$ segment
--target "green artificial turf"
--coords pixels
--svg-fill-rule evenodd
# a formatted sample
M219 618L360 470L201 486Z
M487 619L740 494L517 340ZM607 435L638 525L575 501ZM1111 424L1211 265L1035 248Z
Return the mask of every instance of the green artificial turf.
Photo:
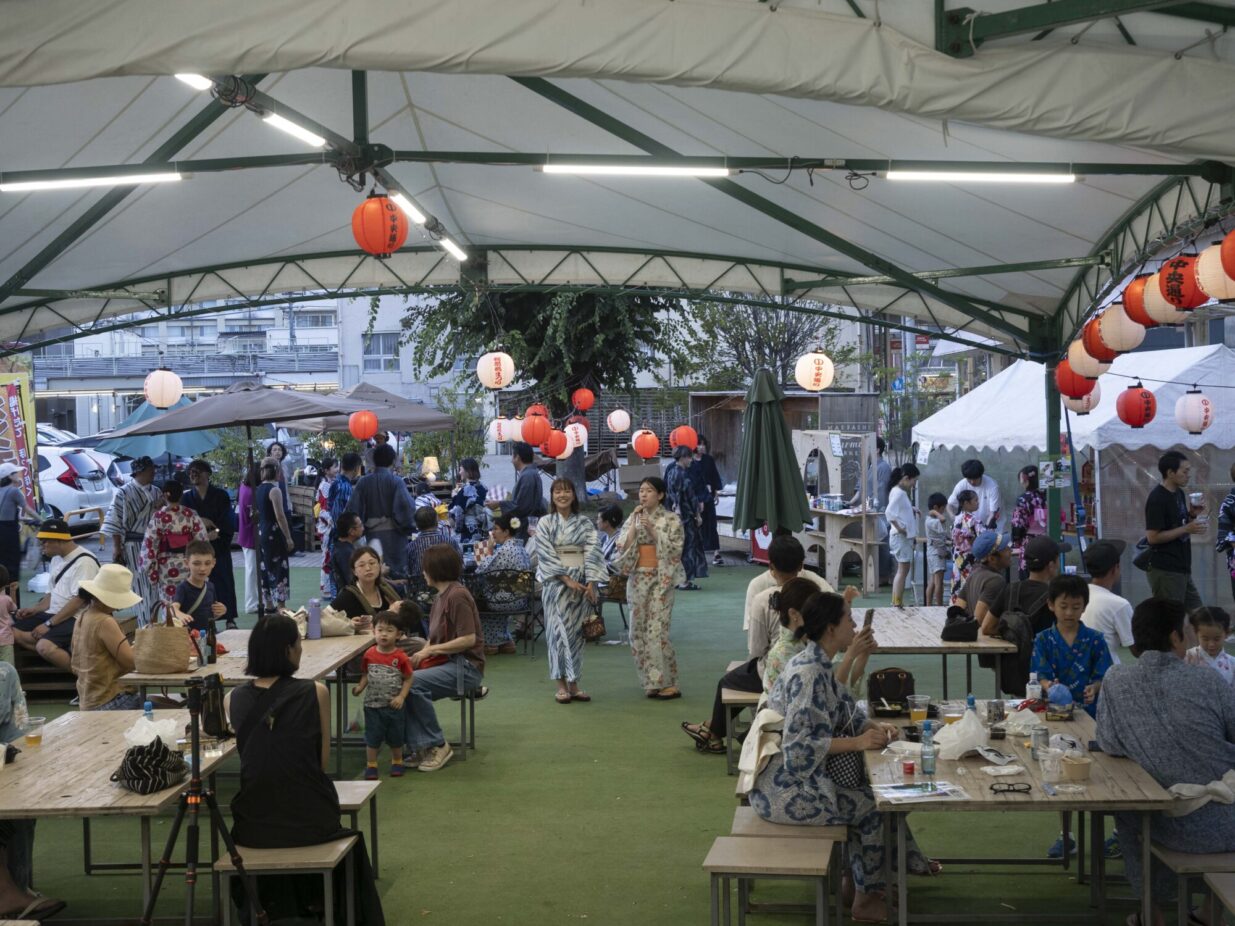
M478 750L464 762L456 760L440 772L385 779L379 794L382 877L379 884L389 922L487 926L494 923L680 924L708 922L708 879L699 867L714 837L728 833L735 805L734 779L725 775L724 758L699 754L678 725L708 717L716 683L728 662L745 654L741 615L745 585L759 570L745 566L714 569L699 592L679 592L672 626L685 698L665 703L646 700L625 646L588 646L584 660L582 685L595 698L592 703L555 704L542 644L533 659L520 654L490 658L486 681L493 693L477 706ZM1053 913L1088 912L1088 889L1056 868L949 866L939 879L912 879L912 910L1025 912L1025 921L1050 922ZM80 821L45 820L37 825L36 870L39 890L70 901L68 916L138 915L140 904L138 877L130 874L82 875ZM1047 814L986 815L942 813L917 815L911 822L925 851L937 856L1043 855L1058 832L1058 818ZM96 858L136 860L139 828L135 820L96 820L93 831ZM938 657L873 658L872 666L898 664L914 671L918 692L940 693ZM806 885L764 882L757 887L760 899L810 900ZM182 914L183 877L171 874L158 912L172 917ZM293 568L293 601L298 603L316 590L317 570ZM449 737L457 736L458 706L439 701L439 716ZM346 775L357 778L363 769L363 751L354 747L346 757ZM803 924L802 915L759 915L751 923ZM993 674L974 668L978 696L989 695ZM954 661L952 695L963 695L963 662ZM170 821L161 818L155 825L156 858ZM620 627L617 610L605 614L612 637ZM203 881L198 910L208 910L208 881ZM221 784L224 807L235 785L233 778ZM887 593L858 603L887 604ZM1108 922L1123 922L1124 908Z

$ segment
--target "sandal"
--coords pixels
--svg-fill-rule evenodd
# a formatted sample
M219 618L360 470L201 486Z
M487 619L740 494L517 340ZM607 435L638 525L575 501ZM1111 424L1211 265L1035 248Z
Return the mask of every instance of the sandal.
M695 741L697 745L701 747L711 741L711 738L707 723L692 724L683 720L680 725L683 731Z
M592 700L590 695L583 691L576 691L571 693L571 701L589 702Z
M916 876L935 876L941 873L943 869L943 865L937 859L925 859L926 867L909 868L909 874Z
M21 920L28 920L34 917L41 919L52 917L66 908L67 904L62 901L44 896L36 892L30 892L34 897L24 909L5 912L0 914L4 919Z
M558 704L569 704L573 700L571 695L568 691L560 690L553 695Z
M662 700L671 700L681 698L682 696L681 690L675 687L660 690L656 696L657 699Z
M645 690L645 696L649 699L655 699L659 697L660 689L653 689L651 690Z
M726 743L722 740L709 740L705 742L697 742L696 747L697 751L707 754L727 754Z

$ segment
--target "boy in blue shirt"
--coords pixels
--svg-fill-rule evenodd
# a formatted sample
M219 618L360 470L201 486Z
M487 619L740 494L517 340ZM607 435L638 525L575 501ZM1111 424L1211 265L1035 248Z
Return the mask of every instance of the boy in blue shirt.
M178 584L173 604L178 615L201 633L206 633L210 619L226 617L226 606L216 600L214 586L208 578L214 568L216 559L213 547L209 541L196 540L189 543L186 548L189 576Z
M1048 606L1055 618L1055 625L1035 637L1030 669L1037 673L1045 694L1055 684L1064 684L1070 691L1074 702L1081 704L1091 716L1096 716L1096 703L1103 676L1112 665L1111 655L1103 634L1081 623L1081 616L1088 602L1088 584L1076 575L1059 575L1051 580L1047 596Z

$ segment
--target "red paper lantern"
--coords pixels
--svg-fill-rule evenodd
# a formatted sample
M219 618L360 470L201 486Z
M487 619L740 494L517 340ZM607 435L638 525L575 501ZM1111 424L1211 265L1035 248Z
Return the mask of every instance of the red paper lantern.
M587 418L582 415L574 415L567 419L567 424L579 424L585 429L589 429L589 424Z
M1226 235L1221 244L1220 250L1221 262L1222 267L1227 277L1235 279L1235 230Z
M373 411L364 410L352 413L349 417L348 427L352 437L360 441L366 441L373 438L378 430L378 418Z
M648 429L642 429L633 436L631 446L637 455L644 459L649 459L658 457L660 453L660 441L656 434Z
M1142 428L1154 419L1156 412L1156 399L1153 393L1138 382L1123 391L1117 399L1116 410L1120 419L1134 429Z
M521 433L523 441L534 446L544 443L547 439L552 429L549 420L545 415L537 414L530 414L523 420Z
M406 215L385 194L372 194L353 211L352 226L354 238L361 249L374 256L387 259L405 243L408 232L408 221Z
M545 405L538 403L534 403L527 408L525 412L525 417L527 416L538 415L547 418L549 417L549 411Z
M1147 314L1144 302L1144 293L1148 276L1137 276L1125 289L1123 299L1125 311L1131 319L1148 328L1156 327L1159 323Z
M696 431L691 427L687 425L682 425L672 430L669 436L670 447L675 449L680 446L685 446L694 452L698 443L698 436Z
M567 449L568 441L566 434L562 431L555 429L551 429L546 438L541 444L541 451L544 456L555 458L562 454ZM526 434L526 424L525 429Z
M579 388L574 391L571 398L572 403L575 408L581 412L587 412L595 404L595 396L591 389L584 388Z
M1102 340L1097 318L1093 318L1085 324L1082 330L1082 341L1085 351L1093 358L1103 363L1110 363L1118 356L1118 352L1112 349Z
M1064 359L1059 362L1055 370L1055 379L1057 387L1061 395L1078 400L1092 391L1097 381L1096 379L1087 379L1074 371L1068 361Z
M1192 310L1208 301L1208 297L1197 284L1196 275L1196 256L1180 256L1167 261L1159 271L1159 289L1164 299L1178 308L1184 310Z

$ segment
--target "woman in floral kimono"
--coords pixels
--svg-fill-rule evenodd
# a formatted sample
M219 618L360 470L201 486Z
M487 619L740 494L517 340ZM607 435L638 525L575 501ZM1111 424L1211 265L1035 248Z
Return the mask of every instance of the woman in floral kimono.
M530 611L530 603L527 597L512 589L489 587L486 591L481 621L486 655L515 653L516 645L510 631L508 618L500 615L504 611L515 612ZM526 572L531 570L531 563L523 544L515 535L522 523L520 518L513 514L499 514L494 519L491 533L493 546L491 552L477 551L477 574L494 572Z
M190 542L195 540L208 541L207 532L204 524L196 512L180 503L184 486L177 481L169 480L162 487L165 505L154 512L145 532L142 549L142 565L154 591L164 601L173 601L177 585L188 576L186 549Z
M557 684L556 701L561 704L592 699L578 687L584 643L582 626L586 618L595 611L598 599L597 585L608 577L594 523L579 511L579 502L570 479L554 479L550 493L552 513L540 519L536 528L537 578L542 584L542 597L550 676Z
M1021 469L1017 476L1024 491L1017 497L1011 521L1012 548L1019 571L1019 578L1023 580L1029 576L1025 561L1024 547L1030 537L1047 534L1047 504L1045 493L1039 487L1039 470L1035 464Z
M665 481L657 477L648 477L641 482L639 489L639 506L626 522L619 540L619 571L628 575L627 596L631 611L631 645L636 668L647 697L665 700L680 698L681 692L677 685L677 668L675 652L669 638L670 623L676 588L684 577L682 559L684 542L682 521L676 514L664 508L663 503L667 490Z
M897 734L894 725L870 722L835 676L832 660L838 651L851 647L856 631L842 595L821 592L806 603L797 635L808 641L804 650L791 658L769 695L767 706L784 717L780 751L771 757L757 775L748 800L761 819L788 825L847 825L853 884L856 891L852 908L853 922L871 923L884 920L889 910L883 898L885 852L882 814L876 811L873 794L868 784L856 784L846 761L852 754L883 747ZM910 835L908 845L908 871L917 874L936 874L942 866L925 858Z

